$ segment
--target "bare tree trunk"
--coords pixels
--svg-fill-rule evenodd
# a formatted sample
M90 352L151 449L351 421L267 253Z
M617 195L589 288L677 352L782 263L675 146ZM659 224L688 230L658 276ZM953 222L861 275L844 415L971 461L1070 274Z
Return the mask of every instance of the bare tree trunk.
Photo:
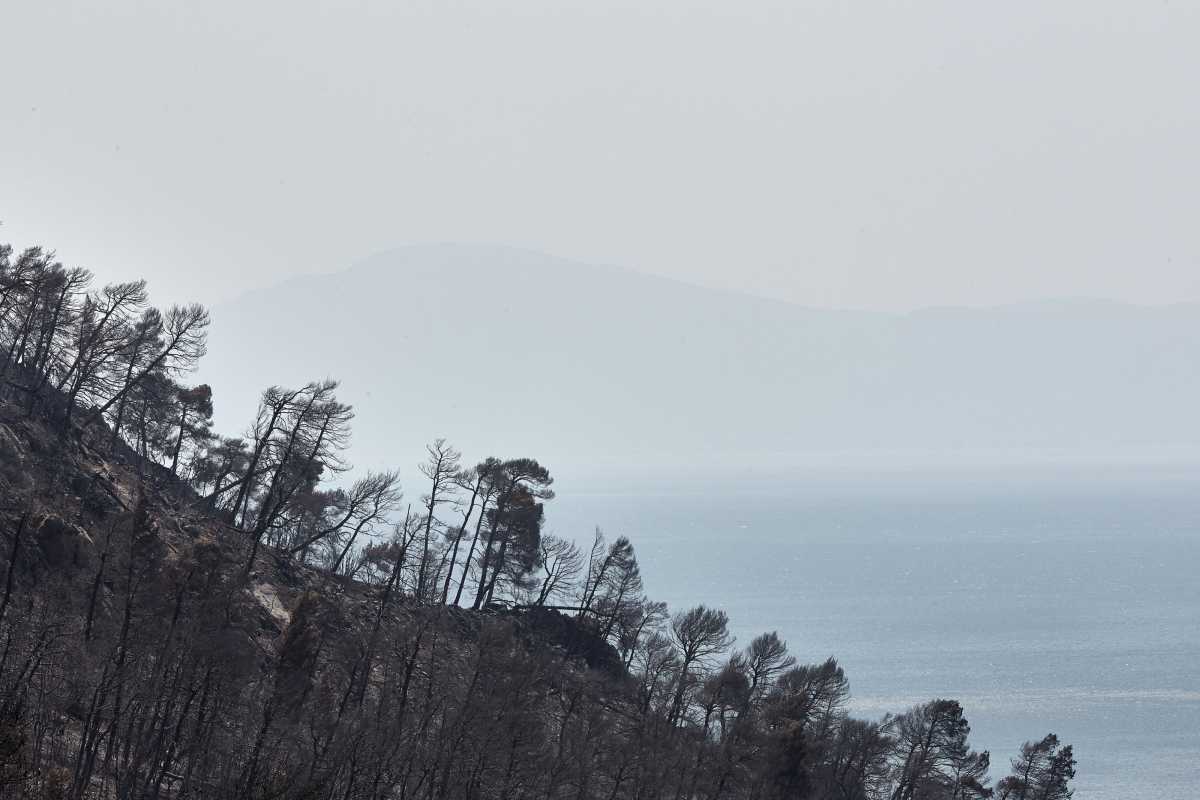
M177 467L184 438L185 433L185 429L188 413L188 407L184 405L179 423L179 432L173 450L172 458L170 466L170 471L177 475Z
M21 517L15 532L13 544L10 554L9 564L7 569L3 596L0 600L0 622L2 622L11 598L18 555L22 536L28 520L29 513L27 510Z
M464 563L459 583L454 601L454 605L459 605L463 593L480 536L483 522L486 515L486 511L488 502L486 496L482 505L481 504L480 513L474 531L472 543Z

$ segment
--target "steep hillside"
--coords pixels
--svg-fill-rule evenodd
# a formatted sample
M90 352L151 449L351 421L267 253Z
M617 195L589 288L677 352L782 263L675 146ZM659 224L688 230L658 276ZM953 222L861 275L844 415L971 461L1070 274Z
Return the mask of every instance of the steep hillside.
M489 675L473 674L493 694L518 671L537 666L513 687L531 707L549 700L548 669L558 682L580 681L620 698L629 680L614 650L573 620L553 610L472 612L443 606L421 607L395 584L375 585L330 576L267 549L247 568L248 542L185 483L119 441L110 453L106 428L62 430L14 404L11 391L0 394L0 523L5 537L5 585L0 621L7 638L0 666L0 795L24 797L309 797L351 758L366 758L345 748L361 745L362 729L349 741L334 743L319 729L351 712L360 720L365 702L379 718L392 699L398 669L410 683L420 655L426 704L436 685L440 711L471 696L457 681L495 657ZM398 775L372 776L373 791L360 796L390 796ZM388 732L398 721L375 719ZM497 649L493 654L479 651L484 642Z
M337 399L335 381L265 391L246 440L219 437L209 428L213 390L181 383L205 353L209 314L197 305L154 310L140 280L93 289L87 271L65 268L39 249L19 255L0 246L0 529L4 576L0 607L0 797L36 800L296 798L331 800L606 800L855 798L859 800L961 800L989 797L989 755L970 749L970 727L957 701L933 700L875 722L848 715L849 681L835 660L800 666L774 632L736 650L724 612L701 605L673 612L646 595L633 542L596 536L589 550L542 532L545 502L554 496L550 471L533 458L490 458L470 467L442 440L428 447L419 501L403 505L394 473L368 473L336 488L329 477L343 475L353 409ZM1022 747L1011 775L995 785L1003 798L1066 798L1075 763L1070 747L1049 736ZM496 390L522 383L518 374L497 376Z

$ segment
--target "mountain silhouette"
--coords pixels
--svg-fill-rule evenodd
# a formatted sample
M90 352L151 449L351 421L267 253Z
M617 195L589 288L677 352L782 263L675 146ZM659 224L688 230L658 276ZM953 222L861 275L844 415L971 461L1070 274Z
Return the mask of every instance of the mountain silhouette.
M529 454L564 470L613 472L784 464L829 453L972 452L1050 449L1107 452L1200 445L1194 410L1200 405L1200 306L1141 307L1098 301L1052 301L986 309L938 308L903 314L815 309L502 246L433 245L402 248L374 255L341 272L296 278L218 306L201 378L216 387L218 429L240 431L250 420L260 390L330 376L342 381L341 397L357 409L352 460L364 468L407 463L438 435L472 449L468 456Z

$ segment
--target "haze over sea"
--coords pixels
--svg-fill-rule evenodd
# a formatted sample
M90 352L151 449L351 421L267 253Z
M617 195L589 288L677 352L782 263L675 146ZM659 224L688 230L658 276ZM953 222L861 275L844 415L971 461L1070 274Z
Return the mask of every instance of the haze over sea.
M814 662L834 654L848 672L856 714L877 717L938 696L961 700L971 723L974 747L992 751L994 777L1003 775L1022 741L1052 731L1076 747L1079 800L1153 797L1163 800L1193 800L1195 768L1200 752L1200 469L1177 467L1050 475L1045 471L871 476L829 475L745 484L668 486L634 491L562 491L548 509L548 529L585 541L597 523L609 537L629 535L637 549L649 593L677 609L702 603L726 609L741 645L761 631L777 629L801 661Z

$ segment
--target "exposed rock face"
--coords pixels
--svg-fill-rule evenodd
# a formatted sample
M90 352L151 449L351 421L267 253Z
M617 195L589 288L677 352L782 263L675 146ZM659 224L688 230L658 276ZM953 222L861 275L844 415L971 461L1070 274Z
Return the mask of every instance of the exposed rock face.
M280 599L279 594L274 586L264 583L256 583L251 587L250 592L257 602L265 609L276 624L276 630L281 631L287 628L291 621L291 614Z

